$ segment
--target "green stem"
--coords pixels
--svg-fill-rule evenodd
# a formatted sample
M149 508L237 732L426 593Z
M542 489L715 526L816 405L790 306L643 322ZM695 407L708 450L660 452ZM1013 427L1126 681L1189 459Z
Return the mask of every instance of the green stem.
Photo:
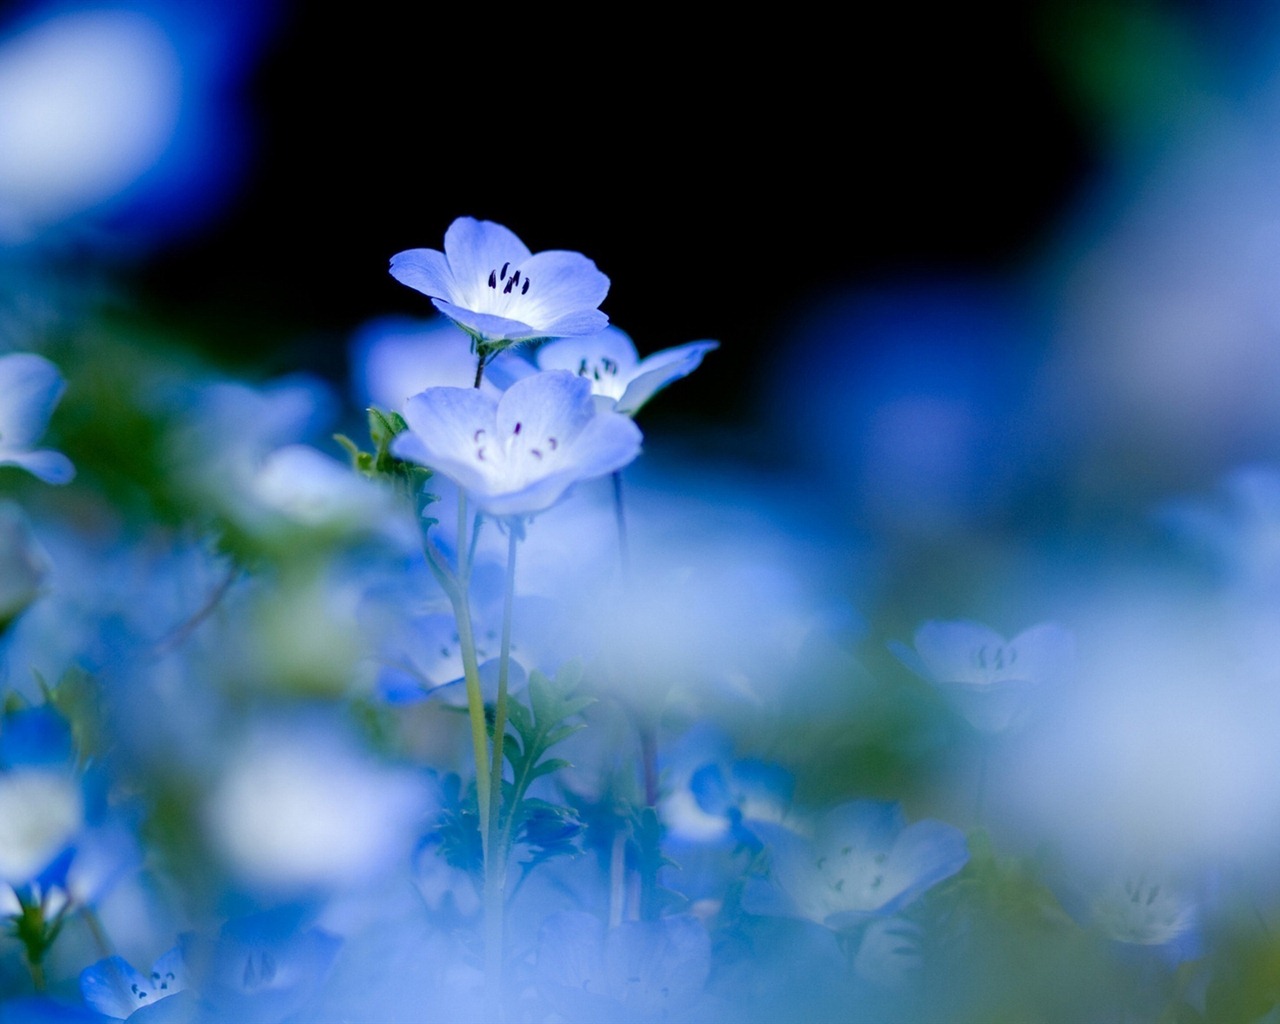
M509 541L504 593L503 621L492 742L492 762L489 777L490 790L487 811L482 817L486 828L484 901L486 976L488 989L500 1002L503 985L504 918L510 824L515 814L515 806L508 808L504 819L502 803L502 782L504 774L504 743L507 721L507 703L516 556L519 532L514 522L509 527Z
M619 544L620 557L624 580L629 580L630 572L630 565L629 546L627 528L623 498L622 475L620 470L616 470L612 474L614 496L615 514Z
M457 573L452 573L428 540L423 546L429 567L452 603L462 657L476 772L477 801L481 827L482 849L487 849L488 834L484 824L487 820L489 809L489 757L485 711L469 603L470 557L464 554L467 550L467 517L465 492L459 489L456 546L458 553Z
M85 906L81 910L81 917L88 929L96 947L102 958L106 958L113 955L114 951L107 937L101 921L93 907Z

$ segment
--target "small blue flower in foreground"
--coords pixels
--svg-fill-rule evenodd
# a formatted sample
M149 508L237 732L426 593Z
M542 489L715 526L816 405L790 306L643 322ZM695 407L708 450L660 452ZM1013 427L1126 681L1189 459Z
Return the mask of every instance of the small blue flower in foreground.
M80 977L81 992L86 1004L109 1018L123 1020L127 1019L140 1010L185 989L185 970L180 951L176 947L164 955L154 965L149 977L145 977L122 957L112 956L99 961L83 971Z
M537 350L536 361L540 369L564 369L591 380L594 394L608 400L619 413L634 416L649 399L672 382L688 375L699 366L704 355L718 346L718 342L710 340L695 341L660 351L641 359L631 338L618 328L609 327L599 333L554 341Z
M29 353L17 353L0 357L0 465L17 465L47 483L66 484L74 475L74 469L69 459L60 452L34 449L34 445L44 432L53 409L61 397L65 384L57 368L41 356Z
M444 250L410 249L391 257L391 276L430 297L436 308L474 338L482 351L493 351L514 343L536 339L592 334L603 329L609 320L598 308L608 292L609 280L584 254L555 250L533 254L512 231L496 223L463 216L454 221L445 233Z
M499 398L472 388L430 388L406 402L404 414L410 430L395 437L391 452L399 458L424 464L456 482L489 514L498 517L531 515L551 507L578 481L604 476L627 465L639 454L642 434L630 419L614 412L597 411L588 381L565 371L546 371L516 382Z

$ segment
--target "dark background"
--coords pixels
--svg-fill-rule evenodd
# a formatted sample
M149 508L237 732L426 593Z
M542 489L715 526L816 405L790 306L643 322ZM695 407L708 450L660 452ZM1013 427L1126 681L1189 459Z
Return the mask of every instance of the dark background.
M505 223L534 250L564 247L588 254L613 281L603 308L645 353L701 337L722 341L694 387L671 389L652 416L746 417L757 385L752 358L777 339L785 322L832 290L931 268L1015 269L1098 166L1096 139L1062 75L1054 38L1063 8L1042 4L1003 8L903 5L893 11L739 12L713 21L620 7L583 8L583 22L531 8L418 11L377 2L357 5L303 4L282 8L243 97L251 115L254 158L234 201L214 224L170 246L138 270L141 292L166 315L199 323L221 357L341 376L349 334L364 320L387 314L429 315L430 303L386 274L388 257L405 247L439 247L450 220L464 213Z

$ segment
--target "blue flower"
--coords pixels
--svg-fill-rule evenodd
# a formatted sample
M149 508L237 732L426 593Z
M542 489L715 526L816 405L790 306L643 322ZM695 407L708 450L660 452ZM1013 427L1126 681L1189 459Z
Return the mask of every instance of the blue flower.
M559 910L544 921L538 934L537 975L539 991L561 1017L570 1021L628 1020L635 1021L703 1019L697 1011L711 968L711 941L703 924L691 915L683 914L652 921L628 921L610 929L589 913Z
M838 930L899 911L930 887L962 869L970 857L962 831L938 820L924 820L908 825L899 803L859 799L833 808L817 824L810 838L788 828L756 825L769 850L772 888L753 879L744 893L744 908L752 913L805 918Z
M517 382L499 397L472 388L432 387L406 402L404 414L410 430L395 437L391 450L397 457L426 465L452 480L472 496L482 510L496 517L528 516L551 507L577 482L606 475L627 465L640 453L641 433L629 418L610 412L597 412L588 381L564 371L547 371Z
M109 1018L122 1020L130 1018L134 1013L186 989L185 966L179 949L174 948L157 960L147 978L121 957L112 956L97 962L82 972L80 978L81 993L86 1004Z
M514 343L536 339L591 334L604 329L609 319L597 308L608 292L609 280L588 258L579 253L555 250L533 254L511 230L493 222L466 217L456 219L446 231L443 252L432 249L410 249L391 257L391 276L430 297L436 308L474 338L480 351L493 352Z
M0 465L17 465L45 482L64 485L74 477L74 469L69 459L62 453L50 450L36 450L34 446L46 429L51 414L65 389L64 381L57 368L41 356L29 353L17 353L0 357Z
M301 1011L317 994L330 971L343 940L321 928L307 926L297 908L283 907L227 921L215 939L192 931L179 936L180 955L187 970L187 985L199 992L201 1000L211 1008L217 1021L232 1020L275 1024Z
M618 328L609 327L598 333L554 341L540 348L535 358L540 369L564 369L591 380L593 393L609 402L619 412L633 417L647 401L670 383L688 375L699 366L704 355L718 346L718 342L709 340L696 341L659 351L641 359L631 338Z
M927 621L914 634L914 651L896 642L889 646L906 665L936 686L954 707L979 732L993 734L1017 728L1026 719L1042 690L1066 675L1073 665L1075 652L1074 635L1054 623L1041 623L1008 640L988 627L973 621Z

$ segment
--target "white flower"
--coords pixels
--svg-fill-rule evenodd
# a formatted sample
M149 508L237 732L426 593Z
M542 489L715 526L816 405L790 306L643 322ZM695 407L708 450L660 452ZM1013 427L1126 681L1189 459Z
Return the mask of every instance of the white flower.
M1039 690L1065 675L1074 661L1074 637L1067 631L1054 623L1041 623L1008 640L984 624L962 621L928 621L915 632L913 651L900 644L891 644L892 649L909 667L934 684L977 731L996 734L1019 726L1029 713Z
M374 880L376 874L407 858L418 830L434 799L426 786L411 773L377 763L340 736L318 731L271 733L264 729L235 752L206 809L206 821L219 849L242 877L265 888L289 891L357 885Z
M473 388L432 387L407 401L403 414L411 430L395 437L391 451L397 457L426 465L457 483L488 513L497 517L531 515L549 508L577 482L606 475L630 463L640 452L641 432L627 417L611 412L598 412L592 399L590 383L565 371L546 371L514 383L500 398Z
M533 254L510 229L495 223L462 216L453 222L445 233L443 252L432 249L410 249L392 256L390 272L397 280L429 296L436 308L489 350L532 339L590 334L603 329L609 319L597 308L608 292L609 280L590 259L577 252L549 251Z
M562 339L548 343L538 350L536 360L540 369L565 369L591 381L593 394L607 400L619 413L634 416L647 401L668 384L687 375L699 366L704 355L718 346L718 342L709 340L696 341L659 351L641 359L631 338L619 329L610 327L596 334Z
M0 880L15 884L26 884L66 848L83 824L83 802L78 785L68 775L44 769L20 768L0 775Z

